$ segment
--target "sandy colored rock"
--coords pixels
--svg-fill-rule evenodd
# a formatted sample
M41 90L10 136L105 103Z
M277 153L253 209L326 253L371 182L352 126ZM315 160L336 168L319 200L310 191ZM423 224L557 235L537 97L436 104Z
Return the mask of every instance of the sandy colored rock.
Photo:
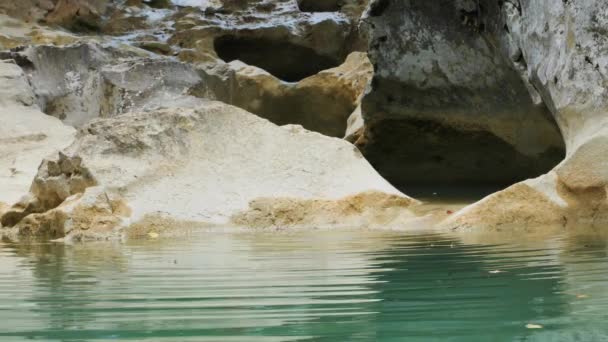
M23 237L31 236L55 239L70 235L72 239L101 239L121 235L115 229L119 227L123 220L130 215L130 210L121 200L107 193L100 187L91 187L68 198L58 206L43 213L38 213L29 215L20 221L15 228L19 230L19 235Z
M419 202L409 198L378 192L366 192L336 200L306 200L290 198L264 198L256 199L250 202L248 211L237 214L231 220L238 225L256 228L276 228L281 229L294 228L355 227L364 227L369 228L381 226L386 228L390 225L398 225L403 226L408 220L412 220L416 216L409 210Z
M45 21L50 24L56 24L65 26L75 30L94 30L100 27L101 17L105 12L108 4L108 0L58 0L52 11L45 16Z
M260 198L290 198L298 200L319 200L327 203L364 192L377 191L390 198L383 203L400 203L399 209L407 212L406 203L414 202L400 193L378 175L352 145L339 139L326 137L297 126L280 127L235 107L217 102L200 102L195 108L173 108L137 113L128 113L112 118L95 120L79 131L76 141L54 157L45 160L34 180L29 201L45 209L44 213L26 216L14 225L21 227L26 222L28 232L44 230L45 219L57 203L61 209L67 199L93 187L101 187L103 192L120 199L131 212L128 220L121 219L121 227L139 222L149 215L160 215L172 220L227 224L234 214L248 210L250 201ZM379 204L380 216L386 215L384 206ZM10 211L17 208L12 208L1 218L6 220ZM78 198L73 205L79 206Z
M12 17L22 19L29 22L35 22L44 18L48 13L54 9L57 0L3 0L0 4L0 12Z
M192 94L203 97L209 97L209 93L213 93L215 99L235 105L269 120L278 125L298 124L307 129L336 137L344 136L347 119L360 102L361 97L371 78L373 69L365 53L355 52L349 55L345 62L338 67L326 70L295 83L284 82L261 69L236 61L228 64L228 70L219 68L206 71L209 77L225 80L210 90L207 81L200 90L195 89ZM217 91L222 87L227 88L223 91Z
M68 45L86 39L60 30L56 30L48 28L36 23L29 23L0 14L0 50L12 49L29 45Z

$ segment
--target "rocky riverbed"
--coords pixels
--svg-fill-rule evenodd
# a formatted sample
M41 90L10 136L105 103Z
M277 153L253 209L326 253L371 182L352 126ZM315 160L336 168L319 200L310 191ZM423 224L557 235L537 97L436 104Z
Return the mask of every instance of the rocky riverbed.
M608 58L608 8L599 0L580 2L553 0L442 0L434 1L350 0L4 0L0 7L0 233L13 237L101 239L143 235L177 227L220 226L260 229L362 227L406 228L423 226L460 231L531 231L548 227L573 227L580 224L601 225L608 219L606 192L608 173L605 158ZM460 210L445 206L432 207L407 195L414 187L476 186L489 184L506 188Z

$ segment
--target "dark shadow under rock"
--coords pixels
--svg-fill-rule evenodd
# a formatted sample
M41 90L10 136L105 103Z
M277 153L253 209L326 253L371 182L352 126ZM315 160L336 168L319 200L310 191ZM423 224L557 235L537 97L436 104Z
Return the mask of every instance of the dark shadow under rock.
M376 70L370 91L362 101L362 118L365 123L358 136L352 138L372 165L388 180L405 191L413 184L496 184L499 188L529 178L539 176L550 170L565 157L564 142L557 124L534 90L527 87L518 71L509 62L493 42L490 32L501 14L494 8L481 6L475 1L456 2L451 0L426 1L416 0L407 2L377 2L385 6L368 18L371 40L369 56Z
M239 60L247 64L259 67L267 71L278 78L285 81L292 82L296 82L308 77L316 74L320 71L340 65L340 61L330 57L319 54L312 49L284 41L276 41L271 39L238 37L227 35L216 39L214 43L215 49L219 57L228 62Z
M299 9L304 12L335 12L340 10L342 5L342 0L299 0L298 5Z

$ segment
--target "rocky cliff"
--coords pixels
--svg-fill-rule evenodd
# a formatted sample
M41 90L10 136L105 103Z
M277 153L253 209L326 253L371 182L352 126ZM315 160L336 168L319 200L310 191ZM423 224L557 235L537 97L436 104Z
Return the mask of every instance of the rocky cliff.
M331 226L389 224L413 218L410 208L418 202L404 195L379 176L355 147L342 139L349 115L356 109L373 73L357 28L365 4L354 1L337 2L331 6L324 2L304 1L196 1L60 1L3 4L0 76L2 78L0 120L4 134L1 149L2 183L0 221L4 234L53 238L102 238L122 236L125 231L160 231L181 226L238 225L258 227Z
M559 130L546 105L529 95L529 87L518 70L504 54L493 30L497 24L495 12L499 10L493 2L481 4L477 1L414 1L380 1L370 12L365 22L371 29L370 56L375 68L372 92L363 100L362 113L366 128L353 139L373 165L389 180L404 187L421 182L466 183L490 182L509 183L545 173L563 158L563 142Z
M440 209L434 219L448 217L441 225L456 230L479 228L499 230L550 225L599 224L605 220L607 179L604 157L608 10L603 1L519 0L498 1L484 0L320 0L10 0L0 3L0 183L0 229L6 234L26 236L101 238L136 231L183 225L224 224L253 227L404 226L419 219L419 202L401 193L421 185L446 186L496 185L508 187L456 213Z
M413 1L374 1L364 22L370 29L370 57L375 69L371 92L363 100L359 129L351 137L374 166L393 183L408 185L424 182L524 181L488 197L450 217L445 224L454 229L481 227L496 229L529 228L542 225L595 224L605 221L606 186L604 161L603 124L606 111L606 67L603 54L606 50L608 7L601 1L518 0L502 1L477 0Z
M500 20L494 29L497 40L504 53L518 70L534 96L550 110L562 133L566 149L566 158L545 175L513 186L466 209L449 221L449 225L454 228L483 226L498 229L516 227L532 227L540 225L558 225L566 227L581 225L600 226L606 223L607 215L606 189L608 177L605 159L606 143L607 84L608 68L606 54L608 47L608 6L602 1L577 2L573 1L522 0L504 2L496 15Z

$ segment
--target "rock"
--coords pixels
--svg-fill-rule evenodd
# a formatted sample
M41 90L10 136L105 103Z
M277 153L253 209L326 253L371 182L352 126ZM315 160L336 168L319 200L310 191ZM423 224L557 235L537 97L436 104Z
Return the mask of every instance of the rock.
M100 29L104 34L115 35L129 35L131 32L148 29L150 26L147 20L147 17L143 15L136 15L120 10L114 10L109 16L109 18L100 25L102 25Z
M347 121L347 127L345 135L345 139L350 142L354 144L359 146L363 146L364 142L358 140L360 139L364 139L365 135L364 136L365 123L362 117L362 112L360 104L353 112L349 117Z
M86 31L97 30L101 25L102 15L105 14L108 4L108 0L57 0L54 9L45 16L45 21L50 24L55 24L64 26L76 31Z
M34 175L43 158L69 145L73 141L74 131L71 127L63 125L58 119L48 116L41 112L35 104L35 97L22 70L13 62L0 60L0 202L11 203L17 202L21 196L27 193Z
M266 228L271 227L280 229L291 228L303 228L308 229L312 227L318 228L327 227L333 228L340 227L364 227L368 228L377 227L387 228L391 225L396 225L402 229L408 220L412 220L415 216L409 209L418 202L402 196L373 191L361 193L336 200L306 200L291 198L262 198L254 200L249 204L249 209L234 216L231 221L242 226L257 228Z
M563 141L558 127L544 104L530 97L527 84L494 42L490 32L493 27L492 17L486 19L486 13L497 6L491 1L464 1L443 0L439 1L375 1L364 20L370 34L370 59L376 68L371 91L362 101L363 137L358 137L358 146L369 161L388 180L401 187L423 183L504 183L508 184L547 172L563 158Z
M137 44L137 46L145 50L147 50L156 53L166 55L171 55L172 51L171 47L167 44L159 42L151 41L142 41Z
M308 211L297 213L300 223L333 224L339 221L341 213L352 222L354 213L363 212L365 217L391 218L409 216L408 206L417 203L396 190L377 174L354 147L347 142L307 131L298 126L280 127L235 107L217 102L202 102L192 108L173 108L127 114L93 121L81 129L75 142L60 153L44 161L33 183L29 203L36 203L42 212L24 217L14 224L30 234L42 233L52 222L64 222L53 230L55 235L65 232L75 235L87 233L104 235L107 230L127 226L155 217L165 217L170 222L180 221L225 224L254 207L270 198L277 198L279 202L326 208L322 216ZM119 215L106 208L103 213L102 233L87 223L95 221L79 219L80 228L72 231L65 226L69 220L57 220L57 215L71 217L70 210L83 204L75 195L86 193L93 187L124 204L130 215L127 220L122 209ZM294 213L288 211L284 222L291 222ZM256 226L264 226L264 221L255 219ZM12 208L1 218L6 221L8 213L16 208ZM376 203L365 209L364 203ZM351 199L340 200L348 196L356 196ZM306 213L314 215L308 220ZM358 195L370 191L374 193Z
M119 68L123 62L150 64L149 60L133 61L140 57L127 52L116 43L124 42L158 54L176 55L185 62L198 64L193 74L203 78L197 89L183 91L203 98L220 100L240 107L280 124L300 124L309 129L337 137L343 136L347 118L360 102L360 96L371 75L371 65L364 53L352 52L363 48L357 33L359 18L367 0L352 0L340 1L339 11L319 13L314 8L307 12L300 11L296 1L212 1L202 4L174 1L177 6L147 1L114 2L87 0L54 0L58 2L46 19L78 32L82 25L104 34L124 35L115 39L108 37L95 38L108 44L80 44L60 49L46 47L32 48L22 54L35 66L26 70L36 88L35 93L44 111L75 127L80 127L94 118L116 115L116 103L129 102L128 97L142 97L137 94L122 95L123 88L117 89L105 83L104 70ZM68 40L41 38L40 42L65 44ZM22 42L11 38L6 44L12 47ZM119 113L135 108L121 107Z
M371 78L372 67L365 53L354 52L338 67L322 71L297 83L285 83L261 69L237 61L229 63L228 70L220 68L207 69L205 79L213 78L224 81L213 83L213 90L209 89L209 82L202 82L203 89L196 89L191 93L198 96L216 99L242 108L269 120L278 125L298 124L307 129L338 138L344 136L348 117L360 102L361 97ZM223 91L217 90L224 87Z
M16 39L12 37L8 37L3 35L0 35L0 49L12 49L16 47L21 46L23 45L25 41L21 39Z
M352 18L342 12L324 13L303 13L298 9L296 1L267 2L259 0L244 2L224 1L217 8L203 10L191 8L179 11L173 16L175 32L168 42L184 49L191 49L202 55L215 55L227 62L239 60L247 64L261 68L284 81L295 82L324 70L340 65L349 53L360 48L354 38L359 18Z
M35 23L28 23L0 14L0 46L0 50L9 49L14 49L29 45L66 45L74 43L84 38L61 31L54 30L43 27Z
M106 11L108 4L108 0L3 0L0 6L0 13L4 13L12 17L23 19L29 22L45 21L50 24L56 24L77 30L88 30L97 28L100 24L102 19L101 17Z
M23 67L27 72L30 83L34 85L33 91L39 105L45 113L59 118L65 123L75 127L81 127L93 119L100 117L111 117L138 108L158 106L162 102L165 106L168 99L177 98L202 81L195 68L179 62L154 58L148 53L142 50L135 51L114 47L109 47L94 43L80 43L64 47L46 46L34 46L17 53L8 53L6 56L20 60Z
M35 22L45 17L50 11L54 9L57 0L3 0L0 4L0 12L12 17L22 19L29 22Z
M456 230L473 229L495 230L506 225L533 228L543 224L570 227L603 225L608 221L606 191L608 180L606 151L608 134L605 125L608 102L606 80L608 65L603 51L608 48L606 26L608 22L604 1L570 2L544 0L534 1L505 2L500 9L500 27L508 27L495 33L500 39L505 55L509 56L531 88L537 90L537 94L551 111L563 134L566 146L566 158L549 173L533 180L518 184L491 196L465 209L445 222L445 226ZM496 211L500 211L500 217L495 217Z
M73 44L82 41L80 37L59 31L52 31L43 29L35 28L28 35L30 40L28 43L31 45L53 45L60 46Z
M103 102L105 101L104 84L99 70L115 58L120 58L120 54L111 54L96 44L79 44L66 47L42 46L30 47L19 54L20 59L28 61L22 63L28 74L39 104L43 111L62 120L67 124L77 127L102 114Z
M62 238L71 233L73 239L104 239L118 234L115 230L121 223L123 219L129 217L129 210L119 198L112 197L112 194L107 193L100 187L90 187L82 192L68 198L57 207L43 213L31 214L20 221L17 227L21 236L43 237L49 239Z
M80 128L94 118L115 116L128 111L151 108L160 104L166 105L169 98L181 99L183 94L189 94L206 99L218 100L235 105L281 125L294 123L330 136L342 137L346 129L347 118L358 105L371 77L372 67L365 53L353 52L342 65L321 72L296 83L283 82L261 69L236 61L229 63L205 64L194 66L120 48L91 43L80 43L68 46L35 46L6 56L21 60L32 84L39 104L47 114L60 118L67 124ZM159 43L153 46L167 46Z
M172 6L172 4L171 0L144 0L145 3L151 7L156 8L168 8Z

